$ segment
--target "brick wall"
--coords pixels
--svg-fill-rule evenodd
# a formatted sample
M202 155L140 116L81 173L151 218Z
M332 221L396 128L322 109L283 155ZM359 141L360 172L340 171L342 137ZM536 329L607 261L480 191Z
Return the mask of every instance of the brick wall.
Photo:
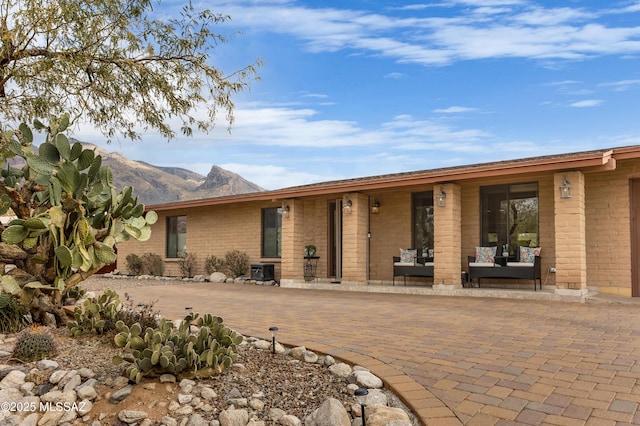
M557 268L556 279L556 285L557 289L578 290L583 290L587 288L586 269L585 185L584 173L577 171L562 173L556 173L554 179L554 186L558 189L566 177L572 186L572 198L561 199L559 191L555 191L555 243L556 253L555 263Z
M584 230L586 285L605 292L631 296L631 259L629 179L640 178L640 160L619 160L615 171L584 173ZM399 249L412 247L412 230L411 193L432 190L432 184L403 189L375 191L365 194L348 194L353 203L353 214L343 218L343 280L365 282L368 265L370 281L392 281L392 257L399 255ZM554 172L464 181L460 186L460 205L461 215L460 236L461 254L458 260L460 270L467 270L467 255L474 255L474 249L480 242L480 186L538 182L539 200L539 241L542 248L543 283L551 287L572 263L556 264L556 240L565 241L575 235L577 218L571 216L567 222L556 224L555 215L558 182L554 181ZM261 259L261 208L278 207L283 203L278 202L256 202L171 211L170 216L187 215L187 251L197 254L199 273L204 273L204 259L209 255L224 256L227 250L236 248L249 254L251 263L268 261L276 264L276 277L281 275L280 264L277 259ZM286 276L303 279L304 245L315 244L320 258L317 271L318 277L327 277L329 261L329 203L346 194L336 194L312 199L290 200L291 219L283 219L283 270ZM130 253L155 252L164 256L167 212L159 212L159 220L152 228L152 239L146 242L129 241L118 245L118 270L127 273L125 257ZM166 275L179 275L177 260L165 259ZM370 205L375 198L381 203L380 214L370 215ZM557 274L547 272L552 265L558 269ZM455 248L446 248L446 238L442 246L445 253ZM447 203L454 199L447 196ZM366 238L369 230L372 238Z
M393 267L393 256L400 256L400 249L412 248L412 227L411 192L407 191L392 192L372 193L370 200L377 199L380 203L380 213L370 216L370 229L371 233L370 244L370 280L377 281L392 281ZM424 191L431 190L431 186L419 190Z
M368 242L367 237L369 208L367 196L359 193L354 193L346 195L345 200L350 199L352 203L352 213L348 215L343 215L342 264L342 281L357 284L365 284L367 279L367 248Z
M446 193L445 206L438 206L434 196L434 226L435 230L434 251L434 285L460 286L461 282L461 271L459 266L461 254L461 187L455 184L445 184L438 187L433 193L439 193L441 188Z
M630 180L640 178L640 160L619 160L615 171L611 172L585 174L585 184L587 197L585 201L586 219L587 286L592 287L597 287L600 292L615 294L626 296L631 296L631 254Z
M166 259L166 220L167 216L187 215L187 237L186 248L187 252L195 254L197 261L197 274L205 274L205 259L209 256L223 257L227 251L236 249L246 253L249 257L249 264L264 262L275 263L276 277L280 272L279 259L261 259L261 208L280 207L280 202L266 202L264 203L249 203L202 207L188 210L160 211L158 222L152 226L152 238L144 243L133 240L118 244L118 269L124 273L128 272L126 266L126 256L130 253L142 254L148 252L152 252L160 255L164 259L165 275L170 276L180 276L178 259ZM247 274L251 273L248 268Z

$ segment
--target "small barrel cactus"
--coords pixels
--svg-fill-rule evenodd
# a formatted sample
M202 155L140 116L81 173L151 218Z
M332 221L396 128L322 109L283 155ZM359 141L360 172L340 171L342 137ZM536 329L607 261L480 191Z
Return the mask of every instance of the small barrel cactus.
M55 343L52 335L43 328L41 327L35 326L27 329L18 336L13 352L12 357L25 362L29 362L43 359L51 356L56 353Z

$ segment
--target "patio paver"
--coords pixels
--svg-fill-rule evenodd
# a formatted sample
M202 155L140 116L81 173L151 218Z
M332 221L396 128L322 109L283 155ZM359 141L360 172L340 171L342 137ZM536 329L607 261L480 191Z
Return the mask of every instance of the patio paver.
M157 301L154 306L167 318L182 318L186 305L198 312L209 312L222 316L228 325L245 335L270 339L268 327L279 326L278 340L282 343L332 355L349 363L363 365L383 379L385 385L401 397L425 425L492 424L607 424L638 422L636 414L640 389L640 311L637 303L572 303L502 298L454 297L297 289L230 284L197 283L130 288L125 291L137 302Z

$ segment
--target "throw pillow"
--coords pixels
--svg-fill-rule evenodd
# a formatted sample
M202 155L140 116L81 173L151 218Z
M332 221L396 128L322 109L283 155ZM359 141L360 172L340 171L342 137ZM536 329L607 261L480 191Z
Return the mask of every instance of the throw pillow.
M476 262L485 263L495 263L495 259L497 247L476 247Z
M406 250L401 250L400 262L403 263L414 263L417 256L417 250L415 249L410 249Z
M541 247L527 247L521 246L520 249L520 262L530 263L534 263L535 261L535 257L540 255L541 249Z

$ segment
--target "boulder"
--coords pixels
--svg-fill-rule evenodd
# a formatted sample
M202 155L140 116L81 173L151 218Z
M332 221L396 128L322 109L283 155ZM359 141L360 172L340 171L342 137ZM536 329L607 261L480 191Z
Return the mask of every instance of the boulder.
M220 272L213 272L209 277L209 281L212 282L222 283L226 282L227 278L227 277L224 273Z
M385 426L392 422L405 421L410 423L410 419L407 413L403 410L399 408L383 406L381 405L373 405L365 407L365 412L366 422L368 426Z
M304 352L306 352L306 348L303 346L298 346L300 347L295 347L290 350L289 355L295 359L302 360Z
M119 420L126 423L134 423L147 418L149 414L143 411L135 410L123 410L119 412L118 417Z
M383 383L381 379L376 376L368 371L353 371L353 376L357 384L362 387L372 389L378 389L383 387Z
M17 370L11 370L0 382L0 389L19 389L25 382L26 375L23 371Z
M280 426L301 426L302 424L301 420L295 416L286 414L288 415L286 415L282 416L279 421ZM339 425L335 425L333 426L337 426Z
M318 355L311 351L307 351L309 350L303 352L303 361L309 363L314 363L318 362Z
M249 416L247 410L243 409L228 409L221 412L219 416L219 421L221 426L246 426L249 420Z
M343 378L347 378L352 372L352 368L347 364L340 362L337 363L332 365L327 368L330 372L338 377Z
M340 401L334 398L329 398L323 402L321 406L310 414L305 420L305 426L351 426L351 421L350 416Z

